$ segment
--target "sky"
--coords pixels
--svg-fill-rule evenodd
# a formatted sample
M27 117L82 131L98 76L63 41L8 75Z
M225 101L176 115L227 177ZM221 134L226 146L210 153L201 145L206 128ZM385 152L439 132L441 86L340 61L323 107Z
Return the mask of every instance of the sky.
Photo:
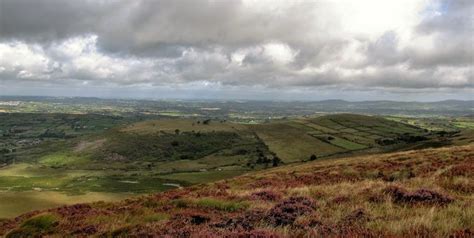
M113 98L148 98L288 100L322 100L326 99L365 100L433 101L451 99L474 100L474 0L289 0L111 0L0 0L0 95L87 96Z

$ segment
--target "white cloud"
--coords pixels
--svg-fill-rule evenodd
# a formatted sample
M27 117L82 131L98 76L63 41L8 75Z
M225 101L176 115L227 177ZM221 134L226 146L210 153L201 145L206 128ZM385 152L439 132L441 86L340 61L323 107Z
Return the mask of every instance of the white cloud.
M474 88L472 71L474 51L473 46L473 1L413 0L386 1L382 0L260 1L214 1L200 0L191 4L187 1L88 1L69 4L59 0L4 0L1 5L2 21L0 29L0 81L46 81L63 84L106 85L110 86L133 85L165 86L184 85L190 87L218 85L224 87L253 86L267 88L310 88L331 85L347 87L419 89L462 88Z
M0 44L0 67L2 68L1 73L5 77L24 79L32 78L39 79L44 79L48 78L50 72L55 66L44 54L43 50L38 45L30 45L19 42L13 42L5 44Z
M284 65L293 62L298 52L291 49L288 45L280 43L270 43L263 45L264 50L263 54L267 57L273 62L277 64L281 64Z

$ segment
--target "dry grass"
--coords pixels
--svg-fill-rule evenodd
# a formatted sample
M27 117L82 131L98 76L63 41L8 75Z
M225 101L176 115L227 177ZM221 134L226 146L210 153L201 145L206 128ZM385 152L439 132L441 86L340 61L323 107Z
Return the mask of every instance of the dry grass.
M99 203L48 210L60 220L54 230L36 231L36 235L51 234L125 236L138 236L148 234L189 237L296 237L450 237L472 237L474 229L474 202L472 166L474 162L474 145L463 146L329 160L317 161L299 165L284 166L206 185L199 185L115 203ZM0 221L0 235L21 228L21 224L38 213L31 213L12 220Z

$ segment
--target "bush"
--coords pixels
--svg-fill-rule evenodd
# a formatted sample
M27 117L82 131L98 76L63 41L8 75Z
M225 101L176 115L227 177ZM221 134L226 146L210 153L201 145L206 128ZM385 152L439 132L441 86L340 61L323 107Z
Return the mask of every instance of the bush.
M383 191L390 195L392 199L395 203L412 204L423 204L444 205L450 203L454 201L452 198L447 195L434 191L426 189L421 189L411 192L399 187L395 186L389 186Z
M218 228L225 228L231 230L252 230L256 228L261 221L265 216L265 211L259 210L250 210L238 216L230 218L214 224L213 226L217 227Z
M309 214L313 212L315 208L315 203L312 199L305 197L291 197L274 206L269 212L267 216L267 221L271 224L275 226L290 225L294 223L294 222L299 216Z
M256 192L250 195L250 199L256 200L273 201L279 200L281 198L281 194L271 190L266 190L262 191Z
M217 132L199 133L195 134L186 132L181 132L178 134L147 134L143 135L139 134L130 134L122 132L114 132L113 136L105 143L102 150L93 155L98 159L103 158L116 157L122 160L126 159L144 161L163 161L185 159L197 159L227 148L232 148L237 144L245 140L236 133L226 132Z

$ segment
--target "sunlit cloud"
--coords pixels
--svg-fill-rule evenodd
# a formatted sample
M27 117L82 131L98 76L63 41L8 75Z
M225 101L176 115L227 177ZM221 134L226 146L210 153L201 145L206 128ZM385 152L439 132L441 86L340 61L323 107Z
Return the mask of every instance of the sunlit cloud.
M257 88L261 91L285 91L295 93L307 90L320 91L329 86L355 90L397 91L430 90L434 93L459 90L465 96L474 91L473 60L473 1L412 0L388 1L375 0L307 1L201 1L191 4L187 1L87 1L69 3L57 0L36 1L30 0L3 0L0 5L0 80L3 84L32 85L37 82L64 87L106 87L112 91L121 87L157 87L178 88L191 91L203 88L225 90Z

